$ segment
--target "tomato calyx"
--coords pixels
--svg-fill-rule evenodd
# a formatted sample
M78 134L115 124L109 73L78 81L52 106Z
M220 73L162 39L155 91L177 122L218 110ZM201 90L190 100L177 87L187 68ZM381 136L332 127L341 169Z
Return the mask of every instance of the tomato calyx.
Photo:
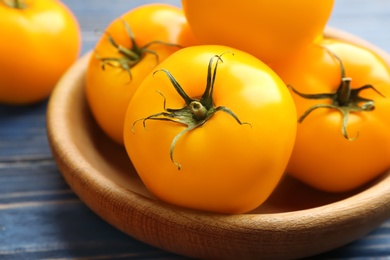
M19 9L23 9L27 7L27 5L24 0L2 0L1 2L5 4L7 6L11 8Z
M101 57L97 54L94 56L101 61L101 66L104 71L107 65L115 67L120 67L125 70L128 74L132 81L132 77L131 68L138 64L147 53L154 55L156 59L156 66L159 62L159 57L158 53L153 50L149 49L150 46L156 44L181 48L181 46L177 44L169 43L157 40L152 41L148 43L143 46L139 46L135 41L135 37L131 29L129 24L125 21L123 21L124 26L127 33L130 39L132 47L131 48L127 48L121 45L117 44L113 37L108 33L106 32L109 41L112 46L116 48L121 57Z
M170 108L166 108L166 99L161 92L157 91L164 99L163 105L164 111L134 121L132 130L134 134L134 127L137 122L142 121L144 129L146 129L146 120L154 120L169 121L185 125L187 127L177 134L172 141L170 148L170 160L176 165L179 171L181 169L181 165L174 160L173 156L173 152L177 142L184 134L193 130L203 125L218 111L223 111L231 116L241 125L246 124L251 125L247 122L243 122L228 108L224 106L215 106L213 100L214 81L215 83L217 69L219 62L223 62L222 57L223 54L214 56L209 60L207 75L207 84L204 92L200 98L190 98L171 73L165 69L159 69L153 73L163 72L167 75L171 83L177 92L183 99L185 103L184 107L178 109ZM214 60L217 59L214 67L213 69Z
M338 62L340 64L341 72L341 81L336 91L332 93L326 93L308 94L302 93L297 90L291 85L287 85L292 91L301 97L307 99L331 99L331 104L316 104L307 109L300 117L297 122L301 123L313 111L319 108L336 109L342 114L342 133L345 138L351 141L358 139L359 132L355 137L349 137L347 130L348 121L350 113L365 112L373 111L375 108L375 104L374 100L365 98L360 96L360 92L366 89L371 89L383 97L383 96L375 87L370 84L364 85L358 88L352 89L351 84L352 79L346 76L345 69L342 60L330 50L326 49Z

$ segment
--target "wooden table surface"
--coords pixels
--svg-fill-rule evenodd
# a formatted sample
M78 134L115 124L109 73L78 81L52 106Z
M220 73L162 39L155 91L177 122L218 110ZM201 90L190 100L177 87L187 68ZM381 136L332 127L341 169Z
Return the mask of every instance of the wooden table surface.
M46 136L45 117L47 100L30 106L12 106L0 105L0 259L188 259L144 244L120 232L102 220L80 201L64 181L53 159ZM390 0L337 0L329 25L342 29L361 37L390 52ZM114 0L110 1L96 0L64 0L63 2L73 11L80 23L83 38L82 55L94 47L99 35L111 21L123 13L141 4L156 2L151 0ZM340 259L356 257L365 258L390 258L390 219L368 235L348 245L317 257L330 259L335 258ZM180 6L180 0L162 1L158 1ZM0 25L4 24L0 16Z

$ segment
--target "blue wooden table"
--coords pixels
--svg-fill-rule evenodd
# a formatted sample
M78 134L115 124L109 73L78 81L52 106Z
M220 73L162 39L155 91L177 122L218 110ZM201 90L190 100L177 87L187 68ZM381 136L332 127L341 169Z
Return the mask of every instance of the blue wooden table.
M34 105L16 107L0 105L0 259L151 259L187 259L184 257L175 255L142 243L120 232L102 220L83 204L64 181L53 159L48 145L45 126L47 100ZM390 0L337 0L329 25L345 30L363 38L390 52ZM64 0L63 2L73 11L80 23L83 39L82 54L93 48L99 37L99 33L115 18L130 9L141 4L156 2L151 0L115 0L111 1L95 0ZM370 234L346 246L317 257L320 258L350 258L354 257L369 258L390 258L390 219ZM180 6L180 0L158 1ZM2 21L0 16L0 26L7 26Z

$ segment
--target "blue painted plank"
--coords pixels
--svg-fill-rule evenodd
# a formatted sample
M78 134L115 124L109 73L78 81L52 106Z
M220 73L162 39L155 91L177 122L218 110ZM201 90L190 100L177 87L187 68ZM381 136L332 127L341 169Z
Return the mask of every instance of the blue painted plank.
M183 257L177 256L152 247L142 243L124 234L110 226L98 217L92 212L80 201L75 199L39 203L16 206L7 210L0 210L0 259L32 259L55 258L68 259L83 258L90 259L100 257L105 257L106 259L121 258L152 259L184 259Z

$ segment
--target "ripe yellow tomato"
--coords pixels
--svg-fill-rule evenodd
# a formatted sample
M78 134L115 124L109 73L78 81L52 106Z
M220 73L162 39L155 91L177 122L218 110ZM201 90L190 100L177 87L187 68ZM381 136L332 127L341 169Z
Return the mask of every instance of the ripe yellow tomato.
M292 93L297 108L298 116L303 116L298 127L296 141L289 165L287 170L289 174L314 187L328 192L344 192L352 190L361 186L383 173L390 167L390 101L388 97L390 93L390 73L389 66L379 56L364 48L340 40L324 39L319 46L313 46L294 61L280 65L274 68L287 84L291 84L296 91ZM349 83L350 89L349 93L344 86ZM317 94L323 94L317 99L313 99ZM304 116L314 106L319 106ZM303 97L295 92L308 95ZM345 71L340 71L343 66Z
M125 112L129 102L134 92L146 75L168 56L182 47L194 44L194 40L183 13L178 7L164 4L148 4L131 10L116 19L109 25L97 44L90 59L87 71L85 93L92 113L102 130L113 140L119 144L123 145L123 124Z
M56 83L65 71L78 57L81 44L81 36L79 26L76 19L68 8L59 1L45 0L20 0L18 1L0 1L0 33L3 37L0 41L0 103L15 104L28 104L40 101L49 96Z
M321 34L329 18L333 8L334 0L323 0L319 1L305 0L285 1L287 0L253 0L247 1L233 0L229 1L223 0L182 0L182 5L188 21L193 32L202 44L220 44L234 47L243 50L252 54L269 64L287 57L306 47L310 43L319 35Z
M224 213L240 213L249 211L257 207L267 199L283 175L294 143L296 128L296 112L293 100L282 80L265 64L253 56L241 51L229 47L204 45L185 48L174 53L159 65L153 73L148 75L138 89L130 102L125 119L124 136L125 146L130 158L146 187L160 200L179 206L200 210Z

